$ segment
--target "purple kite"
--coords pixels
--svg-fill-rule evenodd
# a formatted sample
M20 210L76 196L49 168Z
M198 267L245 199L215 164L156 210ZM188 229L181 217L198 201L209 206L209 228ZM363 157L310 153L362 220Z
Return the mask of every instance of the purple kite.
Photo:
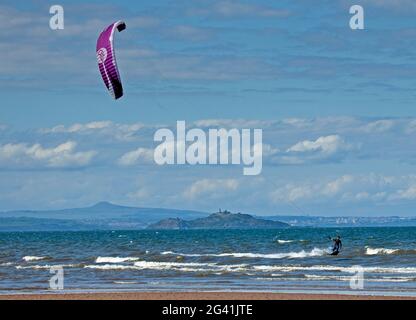
M100 72L105 84L111 95L114 99L118 99L123 96L123 89L119 72L117 65L116 60L114 49L114 33L116 28L120 32L126 29L126 24L122 21L117 21L106 28L100 35L97 41L96 53Z

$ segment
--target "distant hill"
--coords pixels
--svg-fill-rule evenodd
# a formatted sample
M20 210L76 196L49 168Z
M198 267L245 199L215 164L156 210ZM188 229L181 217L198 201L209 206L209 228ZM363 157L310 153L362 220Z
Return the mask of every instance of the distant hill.
M207 217L195 219L189 221L178 218L172 218L164 219L147 227L148 229L169 230L201 229L268 229L285 228L290 227L290 225L282 222L256 218L250 215L241 213L235 214L228 212L218 212Z
M146 221L150 220L155 221L167 217L178 216L185 217L190 219L205 216L207 216L207 213L195 211L158 208L152 208L132 207L117 205L107 202L100 202L92 206L81 208L74 208L70 209L37 211L27 210L0 212L0 217L24 217L39 218L62 219L108 219L131 218L139 218Z
M132 207L116 205L108 202L101 202L89 207L58 210L49 210L41 211L27 210L0 212L0 231L38 231L71 230L126 230L143 229L150 224L169 217L180 217L186 219L193 219L208 216L208 213L186 210L155 208L150 208Z

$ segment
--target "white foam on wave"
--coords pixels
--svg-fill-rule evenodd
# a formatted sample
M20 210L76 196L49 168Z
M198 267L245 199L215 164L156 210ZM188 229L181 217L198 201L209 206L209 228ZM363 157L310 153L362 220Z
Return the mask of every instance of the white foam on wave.
M366 247L366 255L379 255L381 254L386 255L393 254L399 251L399 249L394 249L378 248L374 248Z
M392 277L370 278L366 278L365 281L370 282L410 282L415 281L415 277L411 276L412 277L401 276L403 277ZM315 275L305 275L306 278L312 280L333 280L346 281L350 281L352 277L348 276L337 276Z
M278 239L277 241L279 244L283 244L290 243L294 242L294 240L282 240Z
M106 264L102 265L87 265L83 268L90 269L109 270L120 270L135 269L134 266L130 265L125 265L109 264Z
M309 252L304 250L297 252L278 253L272 254L266 254L244 253L239 253L221 254L218 256L230 256L240 258L260 258L277 259L290 258L288 259L297 258L301 258L321 256L327 254L325 250L317 248L315 248L310 251Z
M71 268L74 268L82 266L78 264L67 264L65 265L41 265L23 266L19 265L14 268L19 269L50 269L53 267Z
M244 264L226 265L221 265L214 263L191 263L169 262L145 261L139 261L131 265L111 264L91 265L87 265L83 268L91 269L106 270L156 270L165 271L170 270L184 272L240 272L248 270L248 266Z
M352 276L325 275L307 274L302 277L284 277L280 279L281 275L279 273L278 275L272 274L271 277L259 277L255 279L262 281L277 281L281 280L286 281L341 281L350 281ZM365 282L379 282L383 283L390 282L394 283L401 282L411 282L415 281L415 277L382 277L380 278L366 278Z
M216 264L192 263L188 263L166 262L144 261L139 261L131 265L110 264L98 265L86 265L85 268L93 269L108 270L126 270L130 269L135 270L141 270L148 269L159 270L180 269L189 268L186 270L193 270L197 267L203 267L212 266Z
M135 263L135 266L141 269L146 269L169 270L174 270L184 272L212 272L216 273L221 272L242 272L248 270L248 265L243 264L227 265L221 265L214 263L188 263L166 262L152 262L143 261Z
M27 262L32 261L38 261L47 259L47 257L41 256L25 256L21 259Z
M276 253L269 254L251 253L231 253L209 254L193 254L177 253L169 251L162 252L163 255L175 255L191 257L199 257L203 256L210 257L225 257L248 258L264 258L269 259L300 258L313 257L326 255L328 251L319 248L315 248L308 252L304 250L298 252Z
M205 263L190 263L168 262L162 262L144 261L134 262L134 266L141 269L155 269L160 270L184 268L203 267L215 266L215 264Z
M97 257L95 262L98 263L117 263L130 262L137 261L140 259L136 257Z
M305 271L332 271L337 272L356 273L358 269L353 266L347 267L327 265L303 266L297 266L293 265L291 266L271 265L259 265L257 266L253 266L254 270L266 272L282 272ZM416 274L416 267L362 267L362 271L370 273L395 273L412 274Z
M86 265L85 268L103 270L149 270L208 273L221 274L228 272L242 273L254 275L260 273L269 273L275 275L281 276L288 273L297 272L311 272L315 271L322 272L339 272L345 274L333 274L311 275L305 274L306 279L325 280L343 280L349 278L345 273L353 274L358 271L355 267L327 265L314 265L310 266L294 265L261 265L233 264L223 265L215 263L193 263L171 262L145 261L139 261L130 265L116 264ZM409 277L385 277L386 282L401 281L414 281L411 279L416 279L416 267L362 267L363 271L370 274L405 274ZM48 268L51 266L39 266L39 268Z

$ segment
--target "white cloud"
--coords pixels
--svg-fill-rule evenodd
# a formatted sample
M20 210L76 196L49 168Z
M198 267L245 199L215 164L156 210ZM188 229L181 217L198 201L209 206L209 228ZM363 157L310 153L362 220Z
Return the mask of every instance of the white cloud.
M345 186L354 182L354 177L350 175L345 175L341 177L327 183L322 190L322 194L329 195L331 195L338 194Z
M398 176L388 176L370 173L365 175L354 175L350 174L331 179L324 178L314 181L306 180L301 183L287 183L279 186L270 193L270 199L275 203L285 203L289 201L293 202L312 203L341 203L364 202L376 204L390 204L405 200L411 201L416 199L416 176L412 175Z
M306 185L300 185L288 184L283 187L279 188L271 193L271 197L274 202L285 202L288 200L293 202L294 201L309 199L314 195L314 190L313 186L305 184Z
M310 162L334 161L338 161L342 158L345 157L347 152L357 149L354 145L346 143L339 135L331 135L327 136L322 136L314 140L304 140L297 143L288 148L285 153L280 156L276 161L278 163L288 165L295 165Z
M328 136L320 137L314 141L307 140L299 142L294 145L287 150L287 152L314 152L319 151L325 154L332 154L337 152L338 150L347 148L347 146L341 137L337 135L332 135Z
M276 207L276 203L286 205L288 200L300 204L326 206L337 205L337 208L345 208L360 204L372 204L380 208L384 205L407 204L414 200L416 177L406 176L406 170L411 172L412 164L406 163L401 167L402 176L389 176L387 172L392 172L391 164L413 159L415 140L405 134L407 128L414 126L414 118L394 118L394 130L383 131L376 135L367 133L361 130L365 125L386 119L355 118L351 120L318 118L314 119L266 120L222 119L205 120L189 123L189 129L199 124L205 130L213 126L250 128L264 125L263 140L263 153L266 166L263 178L276 177L275 188L265 183L257 188L252 186L241 176L228 175L235 169L218 166L172 168L165 177L166 185L162 193L153 185L154 177L149 178L153 173L159 175L162 169L156 167L142 175L149 179L144 185L151 191L152 204L163 193L165 206L179 206L189 200L189 207L197 205L208 207L217 200L228 199L230 206L249 205L253 208L258 205ZM91 121L93 122L69 124L41 130L16 131L11 127L0 136L0 173L21 176L32 169L53 168L66 168L88 166L96 158L94 170L82 170L92 175L100 173L122 175L128 180L136 165L153 163L153 137L156 125L114 123L110 121ZM122 198L146 200L146 190L139 189L143 184L130 185L119 192ZM374 169L385 174L358 174L372 169L375 157L378 162ZM180 190L169 197L172 187ZM111 194L110 185L103 197ZM42 175L56 174L57 170L49 174L43 170ZM296 167L274 167L282 164ZM118 136L131 139L119 140ZM78 146L72 141L80 141ZM328 162L336 165L327 166ZM362 148L354 147L363 144Z
M273 156L279 153L280 152L279 148L272 146L273 145L263 143L262 146L263 157L265 157L265 158ZM260 147L256 145L255 145L254 147ZM251 151L254 152L254 151L255 150Z
M88 165L96 154L95 151L76 152L77 143L73 141L69 141L52 148L46 148L39 144L28 145L23 143L15 144L10 144L0 145L0 165L7 167L11 166L26 167L34 167L38 166L55 168L76 167L80 167Z
M412 133L416 132L416 120L412 120L406 125L405 126L405 132L408 134L412 134Z
M118 164L122 166L131 166L139 164L145 164L154 163L154 151L153 149L143 148L138 148L138 149L126 153L118 159Z
M201 196L216 197L220 196L221 197L226 197L228 192L233 192L237 190L239 186L239 181L235 179L202 179L195 182L187 188L185 190L183 194L185 198L189 199L193 199L197 198Z
M118 123L114 123L110 121L92 121L94 122L82 123L76 123L68 126L62 125L58 125L54 127L50 128L43 128L39 130L40 133L45 134L62 134L97 135L101 135L105 136L121 141L127 141L134 140L136 134L141 130L148 127L141 123L125 124Z
M395 120L386 119L382 119L384 120L379 120L371 122L365 125L362 129L364 132L371 133L381 133L389 130L392 129L395 124Z
M198 127L207 130L211 128L252 128L258 128L263 129L263 148L264 164L269 165L281 165L296 166L313 163L339 163L352 159L367 160L380 157L380 152L383 152L383 159L399 159L409 162L416 153L413 143L414 139L407 139L403 133L413 134L416 121L412 118L384 119L369 119L345 117L325 117L323 118L300 118L257 120L238 119L203 119L188 123L188 129ZM154 130L162 125L137 123L130 124L116 123L109 121L92 121L92 122L61 125L49 128L40 129L38 133L51 135L48 138L51 143L56 138L60 140L64 139L78 140L80 136L91 136L84 142L91 145L92 149L101 148L105 145L118 144L116 149L134 151L139 145L148 147L153 141ZM108 155L111 151L102 150Z
M59 125L49 129L48 128L44 129L41 129L41 132L46 133L75 133L87 131L103 129L112 126L112 122L110 121L94 121L96 122L91 122L83 124L77 123L67 127L63 125Z
M416 198L416 185L412 185L408 187L409 188L399 190L390 196L390 200L415 200Z
M314 200L312 201L320 200L323 198L331 198L340 195L351 187L354 181L354 177L350 175L345 175L335 179L327 181L316 181L314 182L306 181L300 184L289 183L283 186L278 188L271 193L271 197L274 202L284 202L288 200L293 202L297 201Z

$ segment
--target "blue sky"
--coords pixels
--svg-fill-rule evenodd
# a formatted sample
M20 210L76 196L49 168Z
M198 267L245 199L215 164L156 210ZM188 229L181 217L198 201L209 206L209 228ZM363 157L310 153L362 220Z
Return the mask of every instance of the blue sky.
M129 205L186 208L212 211L220 207L236 211L270 214L377 215L414 215L416 195L415 155L416 113L414 106L416 66L415 62L416 4L409 0L255 1L154 1L146 3L131 1L59 1L65 10L65 30L55 31L49 29L49 1L18 2L5 0L0 6L0 80L2 99L0 107L0 210L57 208L88 205L103 200ZM263 128L266 152L263 176L242 178L242 169L234 167L158 167L149 162L153 133L160 126L173 126L177 120L186 120L189 126L207 127L214 126ZM117 57L126 95L115 103L104 89L95 60L95 42L100 31L111 22L121 19L126 22L128 29L116 35ZM365 31L352 31L349 27L349 6L360 3L365 9Z

